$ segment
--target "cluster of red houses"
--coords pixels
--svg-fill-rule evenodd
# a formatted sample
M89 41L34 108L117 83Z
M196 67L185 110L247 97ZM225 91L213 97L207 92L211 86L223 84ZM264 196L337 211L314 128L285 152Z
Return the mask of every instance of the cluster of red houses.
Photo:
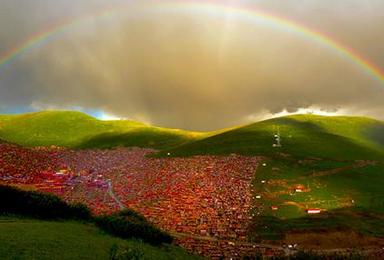
M78 172L71 169L61 158L61 154L68 150L56 148L40 148L30 149L4 143L0 145L0 184L7 184L30 188L45 192L53 193L65 199L70 202L83 202L85 198L90 197L89 203L92 209L97 213L112 212L111 208L119 209L110 205L113 201L108 197L101 201L98 200L99 194L105 196L108 187L108 183L102 175L91 174L86 171ZM78 195L78 199L74 198Z
M245 239L247 224L249 217L248 212L251 206L250 184L257 165L257 159L248 157L232 156L227 157L200 156L191 158L146 159L149 163L150 167L139 172L133 172L108 176L116 183L114 187L117 195L127 207L137 210L159 226L169 231L199 235L219 237L225 239Z
M261 256L269 257L284 256L285 252L278 247L273 247L266 245L261 245L243 242L242 241L236 242L229 241L223 240L204 240L192 238L187 238L181 239L177 238L175 242L190 252L208 257L211 259L260 259Z
M258 158L233 155L229 156L199 156L188 158L150 158L146 156L154 150L137 148L131 149L122 148L110 150L71 150L54 148L36 149L28 149L5 145L0 145L0 181L14 184L23 183L32 185L39 190L55 193L69 202L77 202L86 203L96 214L113 212L120 208L116 198L124 205L139 212L161 228L177 235L201 237L202 241L196 242L196 239L178 238L177 243L198 253L211 256L228 247L228 252L237 251L237 255L250 251L250 246L238 246L204 243L212 238L222 241L246 241L246 233L250 217L249 212L252 202L250 185L258 163Z
M14 182L22 184L39 183L46 177L40 175L44 172L51 171L59 167L56 159L55 161L55 151L50 151L39 149L32 149L22 148L11 144L1 143L0 146L0 181L8 183L12 183Z
M257 158L237 156L220 157L210 156L200 156L189 158L147 158L146 156L153 151L149 149L125 149L121 148L112 150L64 150L59 155L59 161L82 175L102 176L106 180L110 180L113 185L114 193L125 206L136 210L161 227L170 231L225 238L245 239L246 227L249 217L248 212L251 206L250 184L258 162ZM89 186L78 187L72 191L72 196L82 200L89 205L90 201L94 201L94 197L88 199L87 194L92 194L96 192L89 192ZM102 208L105 193L101 193L99 200Z

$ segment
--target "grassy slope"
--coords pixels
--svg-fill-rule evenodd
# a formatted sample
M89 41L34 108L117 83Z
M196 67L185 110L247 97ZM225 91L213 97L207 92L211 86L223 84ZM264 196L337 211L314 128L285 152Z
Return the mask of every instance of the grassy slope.
M48 146L53 145L67 147L94 148L108 148L118 146L129 146L148 147L160 149L167 148L197 139L201 134L193 132L155 127L148 126L137 122L129 121L101 121L79 112L55 111L49 111L45 112L33 113L15 116L0 116L0 139L26 146Z
M0 124L4 123L10 120L16 116L8 115L0 115Z
M267 120L231 130L226 132L180 146L162 153L169 152L175 156L186 156L196 154L221 154L238 153L246 155L266 155L270 156L280 153L285 153L299 157L316 157L338 159L379 159L384 158L384 147L381 141L384 131L379 134L377 129L384 127L383 122L361 117L326 117L310 115L298 115ZM283 147L279 148L271 148L274 141L273 133L275 127L279 127L281 134Z
M138 249L144 253L144 259L195 259L180 248L172 246L155 247L137 241L120 239L104 234L92 225L75 222L54 222L35 220L10 218L0 217L0 259L108 259L110 250L113 245L117 245L119 248Z
M378 162L374 165L368 165L361 167L352 167L357 163L353 161L315 160L299 160L295 158L272 158L263 160L266 166L260 168L255 176L253 183L253 196L260 195L260 199L255 199L255 206L253 213L261 218L255 218L253 231L249 236L254 239L258 237L279 237L283 232L291 230L302 231L323 229L352 229L359 232L371 235L384 236L384 195L383 184L384 162ZM325 213L315 216L308 216L305 210L308 208L321 208ZM294 193L294 187L299 184L303 185L310 190L300 193ZM278 210L272 210L270 206L278 206ZM262 183L263 179L267 183ZM265 226L269 228L259 228Z

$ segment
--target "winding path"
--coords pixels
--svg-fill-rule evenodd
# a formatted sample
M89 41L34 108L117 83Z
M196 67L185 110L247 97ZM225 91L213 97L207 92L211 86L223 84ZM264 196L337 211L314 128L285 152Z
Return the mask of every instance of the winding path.
M108 182L108 193L111 197L119 206L121 210L122 210L126 209L125 205L118 199L113 190L113 188L112 181L110 180L106 181Z

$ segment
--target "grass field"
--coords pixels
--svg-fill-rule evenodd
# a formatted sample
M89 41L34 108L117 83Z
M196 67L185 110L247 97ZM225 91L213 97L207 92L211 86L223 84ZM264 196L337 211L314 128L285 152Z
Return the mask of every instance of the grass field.
M204 135L202 133L192 132L174 129L169 129L149 126L141 123L126 120L118 121L101 121L79 112L67 111L48 111L12 116L0 116L0 139L26 146L49 146L53 145L58 146L76 148L110 148L118 146L132 146L153 148L160 149L168 148L198 139Z
M363 234L375 236L384 236L384 196L383 183L384 163L379 161L375 162L367 161L336 161L319 159L315 160L299 160L292 158L271 158L265 160L255 176L253 183L254 204L255 206L252 212L255 216L252 230L249 235L254 240L265 238L281 238L284 233L290 231L302 232L323 230L352 230ZM321 209L321 214L311 216L307 214L306 210L311 208ZM301 192L295 191L299 187Z
M112 249L116 248L118 254L126 250L132 255L139 252L140 256L144 259L198 259L184 252L181 248L169 245L158 247L151 246L135 240L124 240L113 237L103 233L99 229L92 225L75 222L55 222L5 217L0 217L0 259L109 259Z

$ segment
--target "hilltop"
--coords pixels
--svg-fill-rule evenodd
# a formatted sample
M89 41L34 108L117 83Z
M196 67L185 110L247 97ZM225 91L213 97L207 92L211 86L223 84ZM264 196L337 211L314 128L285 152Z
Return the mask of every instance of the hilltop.
M312 115L295 115L271 119L232 129L228 131L179 146L175 148L164 151L163 154L168 152L175 156L188 156L198 154L225 154L236 153L246 155L260 155L273 156L277 154L287 154L298 157L314 157L336 159L384 159L384 122L364 117L348 117L344 116L332 117ZM278 128L281 136L282 147L273 148L274 138Z
M158 149L168 148L198 139L203 134L195 132L149 126L142 123L127 120L111 121L104 121L98 120L81 112L69 111L45 111L43 112L31 113L19 115L5 116L0 116L0 138L6 141L24 146L49 146L53 145L62 147L73 148L110 148L118 146L129 146L146 147Z

